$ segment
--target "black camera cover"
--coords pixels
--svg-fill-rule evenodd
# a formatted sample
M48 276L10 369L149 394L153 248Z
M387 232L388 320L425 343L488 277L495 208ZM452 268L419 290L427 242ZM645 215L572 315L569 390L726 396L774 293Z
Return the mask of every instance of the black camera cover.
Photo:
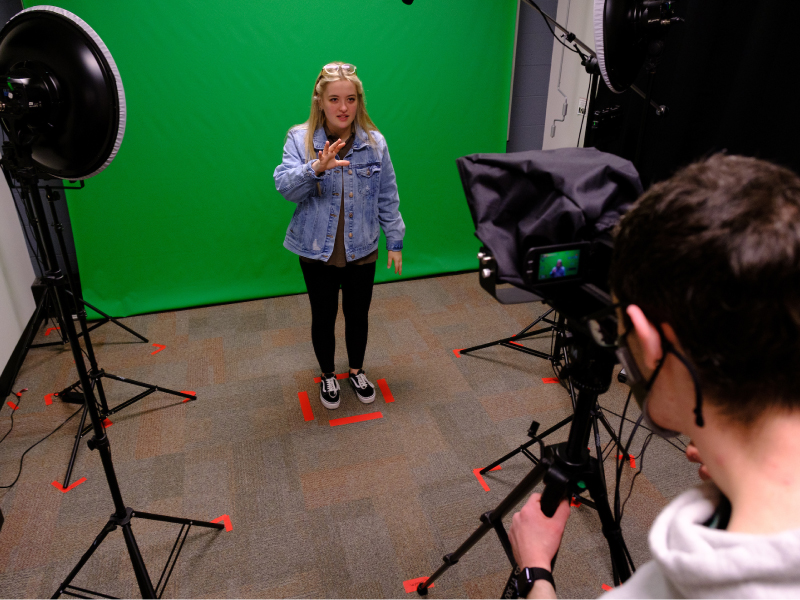
M638 173L630 161L592 148L568 148L546 151L531 151L501 154L474 154L457 159L457 164L475 227L475 234L488 249L498 264L497 281L523 287L522 264L526 251L533 247L592 240L603 232L609 232L643 191Z

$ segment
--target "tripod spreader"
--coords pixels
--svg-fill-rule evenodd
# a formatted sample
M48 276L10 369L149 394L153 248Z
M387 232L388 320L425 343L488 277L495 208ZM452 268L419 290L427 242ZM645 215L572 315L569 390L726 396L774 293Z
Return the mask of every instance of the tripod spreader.
M445 556L443 565L417 587L418 594L425 596L432 583L453 565L489 531L495 529L515 572L517 568L502 521L505 516L512 510L542 481L545 485L541 501L543 514L551 518L562 501L588 489L602 525L602 530L609 546L615 584L626 581L632 573L620 526L615 520L610 508L600 460L589 455L588 444L593 412L599 395L607 390L610 385L614 363L613 355L598 347L582 336L575 336L573 348L577 354L571 368L571 379L578 392L568 440L557 445L545 446L541 439L537 439L542 449L541 458L536 465L494 510L482 515L481 524L457 550ZM515 579L511 576L503 597L514 597Z

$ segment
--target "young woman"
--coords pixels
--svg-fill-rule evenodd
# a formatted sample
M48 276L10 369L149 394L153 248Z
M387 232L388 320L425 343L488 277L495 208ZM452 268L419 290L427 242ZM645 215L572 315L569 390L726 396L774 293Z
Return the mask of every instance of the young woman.
M364 373L363 365L368 333L368 314L371 301L381 227L386 235L388 256L387 269L394 263L396 274L401 274L405 226L401 216L395 175L385 141L366 111L363 86L352 64L334 62L324 66L316 79L308 121L289 130L284 148L282 163L274 170L276 189L288 200L297 204L283 246L299 256L312 310L312 344L321 369L320 398L324 407L335 410L340 404L334 361L335 341L334 329L340 288L345 322L345 339L350 368L349 380L360 402L371 403L375 398L375 389Z

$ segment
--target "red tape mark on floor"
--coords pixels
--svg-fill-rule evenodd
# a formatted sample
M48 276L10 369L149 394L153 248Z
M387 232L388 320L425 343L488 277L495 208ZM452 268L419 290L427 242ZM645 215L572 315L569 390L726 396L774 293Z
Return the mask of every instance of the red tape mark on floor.
M310 421L314 420L313 412L307 392L303 391L298 393L301 408L303 415L305 421Z
M52 328L48 328L45 333L45 336L49 336L52 331L56 330L60 330L60 327L50 327Z
M483 468L477 468L472 470L474 474L485 491L491 491L480 472ZM503 469L500 464L489 471L494 471Z
M10 401L7 401L7 405L13 410L18 410L19 407L17 405Z
M524 347L523 344L519 343L520 342L509 341L509 343L517 346Z
M416 592L418 585L428 579L428 577L422 577L418 578L412 579L402 582L406 593L411 593ZM435 584L431 584L427 589L435 587Z
M634 469L636 468L636 464L635 457L629 455L630 463L630 467ZM623 458L623 454L618 454L617 459L618 457L618 460Z
M229 515L225 514L211 521L211 523L217 523L222 522L224 525L226 531L232 531L232 524Z
M52 393L44 396L45 403L47 406L52 405L53 401L53 397L57 397L59 395L56 393Z
M113 422L110 421L110 419L106 418L102 423L105 429L113 425Z
M454 349L453 352L454 353L456 357L461 357L460 351L464 349Z
M546 384L555 383L559 383L559 379L557 378L542 378L542 382Z
M354 423L383 418L382 412L375 412L366 414L336 419L329 421L330 426L336 426Z
M603 585L601 586L604 591L609 591L613 590L613 587L605 584L601 584Z
M85 476L79 480L74 482L65 489L62 484L57 481L53 481L52 484L56 488L63 493L65 493L73 489L88 480Z
M340 380L345 379L349 377L349 372L338 374L337 374L335 379ZM320 377L314 377L314 382L318 384L322 382Z
M192 398L184 398L182 402L185 403L185 402L189 402L191 400L195 400L196 398L196 392L192 391L184 390L179 393L186 394L190 394L194 397Z
M28 391L28 388L23 388L25 389L22 389L18 392L13 392L16 397L21 398L22 393Z
M380 379L376 382L378 385L380 390L384 397L386 403L391 403L395 401L393 394L391 392L385 379Z
M573 507L579 507L583 504L579 501L577 501L574 497L570 499L570 506Z
M166 347L165 345L157 344L155 343L151 345L157 348L155 351L151 352L151 355L153 355L165 349Z

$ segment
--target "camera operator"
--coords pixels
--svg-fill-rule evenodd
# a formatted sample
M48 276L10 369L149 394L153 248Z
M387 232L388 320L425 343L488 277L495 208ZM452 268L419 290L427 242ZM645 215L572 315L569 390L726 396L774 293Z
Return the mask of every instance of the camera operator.
M800 597L800 357L800 179L789 170L752 158L717 155L688 167L646 192L622 220L616 236L611 277L619 324L619 345L638 369L638 400L643 402L644 423L664 437L681 433L692 439L686 456L702 465L701 476L709 481L676 497L655 520L648 537L653 560L640 567L628 581L605 596L614 597ZM537 494L514 517L510 537L519 566L549 570L570 513L565 500L551 519L543 515ZM547 577L535 580L528 597L556 597Z

